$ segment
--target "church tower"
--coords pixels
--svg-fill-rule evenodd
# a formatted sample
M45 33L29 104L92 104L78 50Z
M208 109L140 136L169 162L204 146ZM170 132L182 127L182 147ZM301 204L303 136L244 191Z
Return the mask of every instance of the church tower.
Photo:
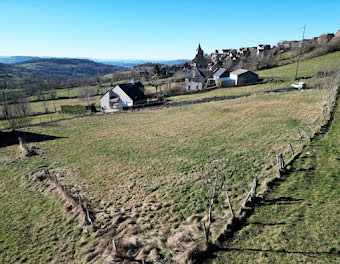
M191 65L198 68L206 68L208 64L206 59L204 57L204 52L199 44L197 49L196 50L196 55L194 59L192 61Z
M196 50L196 57L198 55L203 56L204 54L203 50L202 50L199 42L198 48Z

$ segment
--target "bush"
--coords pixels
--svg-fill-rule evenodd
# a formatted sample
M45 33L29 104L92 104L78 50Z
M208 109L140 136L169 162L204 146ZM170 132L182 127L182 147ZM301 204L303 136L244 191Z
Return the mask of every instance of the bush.
M87 107L82 105L63 105L62 104L61 109L63 113L76 114L85 114L87 111Z

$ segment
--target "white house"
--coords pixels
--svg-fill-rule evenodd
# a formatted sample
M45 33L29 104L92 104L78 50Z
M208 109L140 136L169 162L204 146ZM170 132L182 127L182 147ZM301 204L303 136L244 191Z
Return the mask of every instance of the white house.
M144 104L147 103L147 99L144 93L144 85L139 82L133 82L133 81L129 83L119 84L112 89L108 91L100 98L101 104L101 108L104 110L114 109L119 107L119 105L128 107L140 104Z

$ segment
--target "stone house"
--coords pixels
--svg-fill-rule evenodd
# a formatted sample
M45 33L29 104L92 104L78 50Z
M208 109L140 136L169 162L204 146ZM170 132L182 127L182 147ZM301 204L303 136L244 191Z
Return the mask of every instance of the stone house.
M197 68L193 68L186 77L185 80L185 87L186 91L190 91L201 90L205 88L205 86L207 79L212 77L212 71L204 70L200 70Z

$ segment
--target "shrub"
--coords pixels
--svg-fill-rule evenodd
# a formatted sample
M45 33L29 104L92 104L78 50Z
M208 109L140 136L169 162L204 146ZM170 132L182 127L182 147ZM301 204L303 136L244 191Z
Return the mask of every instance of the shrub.
M85 114L87 111L87 107L82 105L63 105L62 104L61 109L63 113L78 114Z

